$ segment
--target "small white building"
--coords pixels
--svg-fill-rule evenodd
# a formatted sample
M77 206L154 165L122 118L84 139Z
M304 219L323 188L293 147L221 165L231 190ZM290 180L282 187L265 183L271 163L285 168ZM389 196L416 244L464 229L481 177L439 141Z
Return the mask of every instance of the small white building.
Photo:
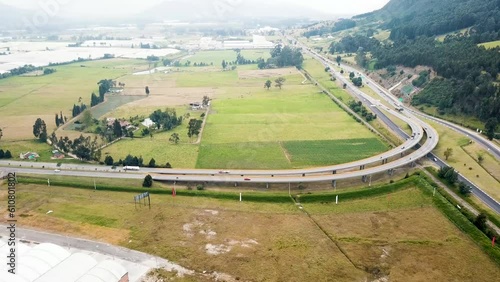
M142 123L143 126L144 124L144 126L149 128L153 126L155 124L150 118L146 118Z

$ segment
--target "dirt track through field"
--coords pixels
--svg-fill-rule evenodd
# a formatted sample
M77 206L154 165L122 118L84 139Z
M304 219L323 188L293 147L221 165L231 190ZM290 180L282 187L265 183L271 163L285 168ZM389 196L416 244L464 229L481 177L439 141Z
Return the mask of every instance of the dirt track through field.
M292 201L301 209L301 211L305 213L314 225L316 225L321 232L331 241L344 256L350 263L352 265L356 268L362 271L366 272L366 269L363 268L354 263L354 262L342 248L334 238L330 236L322 226L305 210L301 204L296 202L296 200L292 197L291 196Z

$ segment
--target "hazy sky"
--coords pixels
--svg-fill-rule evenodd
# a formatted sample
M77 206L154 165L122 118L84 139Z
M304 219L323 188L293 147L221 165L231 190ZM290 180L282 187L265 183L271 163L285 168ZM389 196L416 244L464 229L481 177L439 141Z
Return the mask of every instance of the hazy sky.
M135 14L156 4L167 0L0 0L1 3L24 8L39 8L46 3L59 3L60 11L67 15L77 15L96 16L121 14L122 15ZM330 14L350 14L354 15L372 11L383 7L390 0L267 0L279 2L294 3L299 5L313 7L320 11ZM206 0L223 3L238 3L239 1L252 2L256 0ZM184 0L187 2L190 0Z

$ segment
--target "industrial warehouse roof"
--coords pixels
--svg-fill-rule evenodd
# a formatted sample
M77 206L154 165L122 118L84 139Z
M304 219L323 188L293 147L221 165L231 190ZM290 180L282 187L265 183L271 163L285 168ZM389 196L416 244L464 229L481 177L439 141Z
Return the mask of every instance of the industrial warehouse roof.
M17 243L17 268L16 275L9 274L7 271L8 267L6 263L0 263L0 282L47 282L62 281L69 282L118 281L127 274L126 268L115 262L108 259L99 263L89 255L81 253L76 253L72 254L61 247L53 244L45 243L32 247ZM10 248L5 240L0 239L0 255L6 258Z

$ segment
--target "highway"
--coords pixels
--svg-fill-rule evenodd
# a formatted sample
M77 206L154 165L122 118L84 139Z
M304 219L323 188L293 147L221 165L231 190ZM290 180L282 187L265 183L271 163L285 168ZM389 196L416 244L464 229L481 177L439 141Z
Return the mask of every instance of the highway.
M478 143L495 157L500 160L500 148L492 142L488 140L476 132L458 125L426 114L415 110L404 105L394 96L388 91L377 83L364 74L363 75L363 79L365 82L368 81L365 85L371 88L376 93L391 104L397 104L402 106L406 112L410 112L414 114L444 125L457 132L460 133ZM345 70L349 72L354 72L361 73L361 71L352 67L342 64L340 66ZM334 63L325 58L326 62L327 60L330 64Z
M420 116L446 125L452 129L472 139L480 144L496 157L500 156L500 151L498 147L478 134L474 132L449 122L441 120L437 118L420 113L402 105L396 97L391 94L385 89L369 78L364 74L362 75L366 85L373 89L379 96L390 104L399 105L403 107L403 112L408 118L418 120L420 120L410 113L413 113ZM458 180L466 184L471 187L471 192L494 211L500 214L500 203L487 194L471 181L461 174L459 173ZM308 51L310 55L321 61L326 66L333 66L335 63L312 51ZM431 152L427 155L431 160L435 160L436 164L440 167L450 166L447 163ZM356 87L351 87L348 89L357 94L358 98L370 100L370 96L360 91ZM339 73L334 72L332 67L331 69L334 75L344 83L351 86L351 83ZM346 71L351 72L361 73L361 71L345 65L341 63L341 67ZM408 135L401 130L395 130L393 126L390 126L393 131L404 137ZM309 50L306 46L302 45L304 49ZM377 101L371 101L375 104ZM423 122L422 126L426 126Z

